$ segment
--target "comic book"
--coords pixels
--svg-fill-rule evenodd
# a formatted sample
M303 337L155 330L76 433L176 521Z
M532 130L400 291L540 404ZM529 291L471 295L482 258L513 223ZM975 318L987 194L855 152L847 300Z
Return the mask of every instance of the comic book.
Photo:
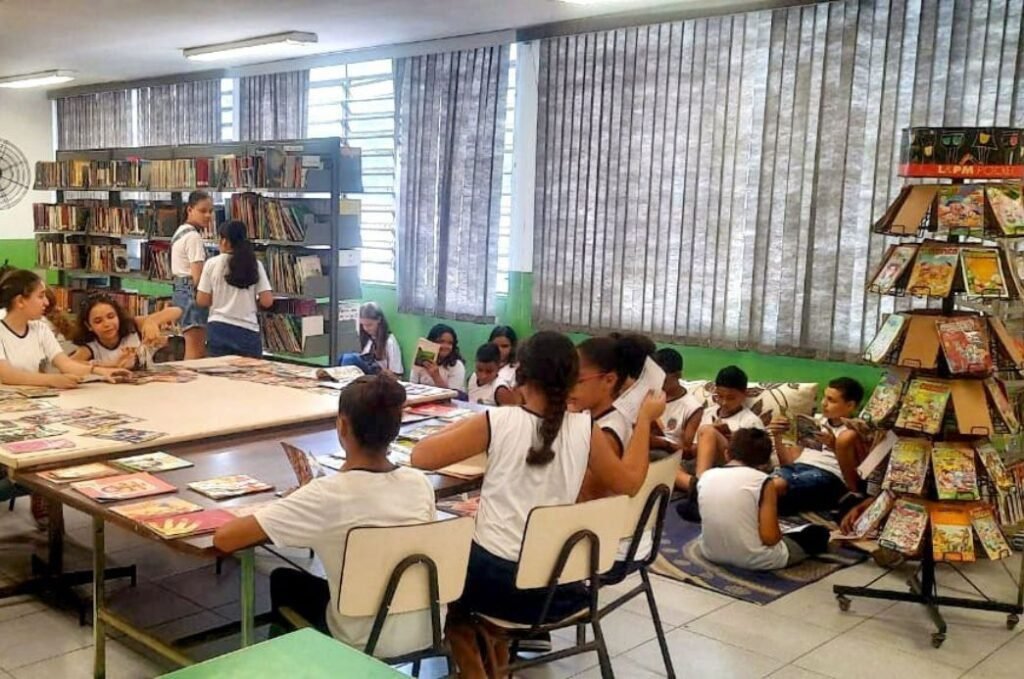
M961 261L961 268L965 292L968 297L982 297L1005 298L1009 296L1006 280L1003 275L1001 260L998 250L993 248L963 248L960 253Z
M272 490L273 486L260 481L247 475L230 475L189 483L188 488L216 500L229 498Z
M957 235L966 235L982 231L984 224L984 193L982 185L944 185L938 191L937 222L939 231Z
M889 464L882 484L882 488L890 491L920 495L923 491L932 447L931 442L925 439L917 438L900 438L896 443L890 455Z
M75 449L76 445L72 440L57 438L42 439L12 442L3 444L3 448L9 452L15 454L20 454L41 452L55 450Z
M407 466L411 464L411 455L414 444L414 442L400 439L395 441L389 445L389 451L388 458L395 464Z
M137 444L147 442L165 436L164 433L150 431L130 428L124 428L116 425L101 428L86 432L82 435L86 436L126 443Z
M961 562L970 562L975 561L974 543L970 517L966 508L953 504L934 504L929 511L932 525L932 541L933 555L936 561Z
M34 425L17 421L0 421L0 444L8 444L33 441L40 439L55 437L66 434L67 430L48 426Z
M980 496L974 460L974 448L965 443L937 442L933 445L931 460L939 500L979 500Z
M1005 466L999 453L991 443L986 442L976 444L975 448L992 483L999 492L1007 492L1016 486L1014 482Z
M905 385L905 379L902 375L895 372L889 372L875 388L860 415L861 419L876 426L891 417L900 401Z
M316 478L326 475L324 470L316 458L307 452L293 445L286 442L281 442L281 445L284 450L298 482L299 486L304 486Z
M989 373L993 367L993 361L989 349L989 340L985 327L985 320L980 317L972 316L946 321L937 321L936 324L942 350L951 373L955 374L978 373Z
M973 509L970 513L970 520L988 557L992 560L998 560L1010 557L1012 553L1009 545L990 507L980 507Z
M890 292L897 284L918 252L919 246L915 244L900 244L891 246L887 252L879 268L868 287L868 291L883 294Z
M218 528L237 518L234 514L222 509L208 509L197 512L142 520L142 524L164 539L173 539L214 532Z
M951 292L959 260L960 247L933 242L928 242L920 246L907 286L907 293L916 296L947 297Z
M40 477L57 484L61 484L115 475L121 473L116 469L104 463L92 463L39 472Z
M17 413L25 413L52 409L56 407L47 401L36 399L28 399L19 397L8 400L0 400L0 414Z
M113 461L116 465L135 471L164 472L193 466L192 462L171 455L166 452L157 452L122 458Z
M137 521L201 511L202 507L196 504L175 496L171 496L111 507L112 512Z
M895 495L887 490L883 490L867 508L856 521L850 534L841 534L833 535L832 538L838 540L860 540L869 537L871 533L875 531L881 522L890 512L895 501Z
M864 353L864 359L872 363L881 363L891 352L894 344L900 339L906 329L907 316L900 314L891 314L887 318Z
M1024 234L1024 204L1020 185L990 185L985 189L994 219L1003 235L1011 236Z
M400 437L411 441L418 442L443 430L449 426L450 422L424 422L413 427L408 430L401 433Z
M1013 406L1009 401L1005 393L1001 384L994 378L987 378L985 382L986 389L1002 419L1009 431L1013 434L1017 433L1020 428L1020 424Z
M941 427L950 395L950 387L948 383L942 381L925 378L917 378L910 382L895 424L897 428L907 429L932 434L938 433Z
M98 502L104 503L175 492L177 488L148 473L135 473L108 477L100 479L72 483L71 488Z
M881 546L909 555L915 555L920 548L924 533L928 523L929 517L927 508L924 504L904 499L899 499L894 504L878 541Z

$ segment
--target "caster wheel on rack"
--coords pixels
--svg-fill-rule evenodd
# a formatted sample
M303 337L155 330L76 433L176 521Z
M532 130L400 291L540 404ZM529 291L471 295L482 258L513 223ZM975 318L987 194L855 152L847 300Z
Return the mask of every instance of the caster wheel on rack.
M932 634L931 642L933 647L937 649L941 647L947 636L943 633L937 633Z
M838 595L836 597L839 607L842 612L846 612L850 610L851 604L852 603L850 599L844 595Z
M1016 627L1019 622L1019 616L1016 614L1008 614L1006 622L1006 626L1008 630L1012 630Z

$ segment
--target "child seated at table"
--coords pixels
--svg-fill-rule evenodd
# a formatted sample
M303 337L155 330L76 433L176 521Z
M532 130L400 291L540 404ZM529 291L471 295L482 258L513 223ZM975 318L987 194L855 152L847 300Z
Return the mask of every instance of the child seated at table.
M816 524L784 535L779 524L776 489L765 469L770 463L773 442L767 432L753 428L739 428L729 438L729 461L723 466L706 470L697 482L700 513L703 519L699 547L704 558L716 563L760 571L773 570L790 566L827 549L829 530Z
M434 521L436 512L433 486L423 473L415 469L393 465L387 458L388 446L399 434L406 395L404 388L389 376L361 376L342 391L339 398L338 435L347 457L338 474L317 478L251 516L239 518L218 529L214 536L215 547L228 553L269 541L278 546L312 548L323 564L326 580L292 568L277 568L271 574L271 605L279 626L288 626L279 612L282 607L289 607L324 632L363 650L371 631L374 618L341 616L337 606L347 534L354 528L366 526L393 526ZM375 654L382 656L396 656L432 645L429 610L390 616L385 623Z
M133 369L146 367L151 352L165 345L168 341L161 333L162 328L175 322L182 316L182 310L171 305L152 314L133 317L115 300L106 294L98 293L88 296L81 306L78 316L77 349L71 357L78 361L95 365Z
M426 339L439 345L436 361L417 361L411 370L409 382L416 384L425 384L455 390L463 397L466 383L465 366L459 348L456 331L450 326L445 324L436 324L430 330Z
M467 389L470 402L486 405L496 405L495 392L498 385L497 379L500 367L500 350L494 343L488 342L479 347L475 356L475 372L470 376Z

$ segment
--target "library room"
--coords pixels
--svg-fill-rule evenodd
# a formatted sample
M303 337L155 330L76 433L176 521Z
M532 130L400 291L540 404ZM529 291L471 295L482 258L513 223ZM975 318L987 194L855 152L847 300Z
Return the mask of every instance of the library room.
M0 679L452 678L1019 679L1024 675L1024 181L1024 2L1016 0L224 0L0 0Z

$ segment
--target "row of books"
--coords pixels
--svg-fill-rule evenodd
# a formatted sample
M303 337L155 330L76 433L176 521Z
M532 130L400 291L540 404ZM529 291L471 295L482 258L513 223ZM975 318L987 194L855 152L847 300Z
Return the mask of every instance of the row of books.
M249 239L278 240L300 242L304 240L306 231L305 220L312 213L307 206L298 203L269 198L253 193L232 195L227 212L227 219L232 220L239 220L247 225Z
M971 184L951 185L923 184L903 187L899 197L892 203L883 216L873 227L876 232L894 235L913 235L924 229L941 234L968 236L983 236L987 234L1002 237L1024 236L1024 187L1020 184Z
M305 293L304 282L312 277L322 275L322 263L319 255L297 255L288 250L270 247L263 253L264 263L272 288L277 292L300 295Z
M142 267L148 274L151 278L164 281L171 280L173 276L171 268L171 243L149 243L147 248L143 248L143 256Z
M36 231L56 231L81 232L87 229L89 213L87 209L81 206L72 204L59 204L55 205L36 203L33 208L34 227Z
M1024 461L1019 461L1012 464L1007 465L1007 474L1012 485L1008 490L1001 491L992 484L982 484L982 500L994 506L995 512L1001 526L1012 526L1021 524L1024 520Z
M83 249L81 245L63 243L58 241L40 240L36 240L36 260L38 266L46 268L77 269L83 269Z
M161 310L170 305L170 298L150 296L128 291L99 288L74 288L63 286L48 286L53 292L57 301L57 305L60 309L74 312L81 308L82 303L91 295L101 293L117 302L130 316L145 316Z
M297 354L303 351L303 338L302 325L303 317L288 314L262 313L258 316L263 339L263 345L265 350L276 353L290 353Z
M37 204L33 205L35 231L55 231L78 232L102 235L124 235L171 236L185 219L184 210L172 202L143 202L127 201L121 205L111 206L106 201L90 200L78 200L57 204ZM198 230L207 238L212 238L214 231L213 224L225 221L224 206L215 206L214 216L210 224Z
M976 298L1020 298L1021 284L1013 267L1003 261L1002 249L997 248L943 243L939 241L927 241L921 244L907 243L890 246L868 287L868 291L880 294L896 294L904 291L912 296L937 297L945 298L956 292L963 292L966 296Z
M981 499L975 455L980 459L992 485L1000 493L1009 492L1013 487L1013 482L998 451L988 442L969 443L963 442L932 442L926 438L898 438L893 447L881 489L899 493L922 495L925 490L929 463L932 469L937 497L941 500L961 500L976 501Z

